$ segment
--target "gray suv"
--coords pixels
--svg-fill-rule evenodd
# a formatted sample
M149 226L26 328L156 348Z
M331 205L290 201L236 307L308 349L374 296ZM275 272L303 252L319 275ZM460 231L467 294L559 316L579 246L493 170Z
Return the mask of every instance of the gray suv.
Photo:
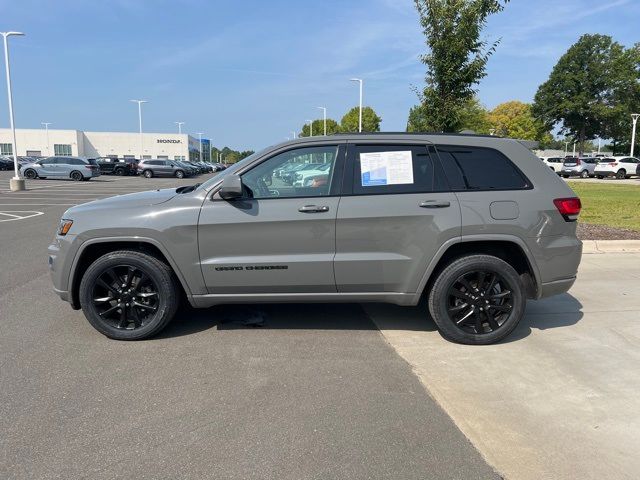
M162 177L172 177L181 178L192 175L193 170L180 162L174 160L156 159L149 160L142 160L138 163L137 168L138 172L146 178L151 178L155 176Z
M582 206L572 190L524 146L516 140L482 136L435 134L354 134L300 139L275 145L244 159L203 184L138 193L91 202L66 210L48 255L55 291L74 308L81 308L89 322L105 336L123 340L144 339L158 333L171 321L183 297L195 308L227 303L302 302L385 302L401 305L417 305L422 297L443 337L471 345L497 342L512 332L524 314L526 299L537 299L565 292L574 284L583 246L576 236L576 220ZM329 164L325 172L303 186L290 185L273 173L289 164Z

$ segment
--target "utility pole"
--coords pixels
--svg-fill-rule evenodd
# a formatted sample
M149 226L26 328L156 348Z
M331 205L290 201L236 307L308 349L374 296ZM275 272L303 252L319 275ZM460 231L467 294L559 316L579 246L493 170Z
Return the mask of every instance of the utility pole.
M10 31L8 32L0 32L3 37L5 62L6 77L10 126L12 133L12 151L14 159L14 168L15 176L10 181L10 190L12 191L25 190L26 187L24 179L20 177L19 173L17 155L16 137L14 119L12 95L9 57L8 42L8 36L23 36L24 34L20 32Z
M140 146L140 160L144 159L143 158L143 144L142 123L142 113L141 106L143 103L147 103L147 101L145 100L130 100L130 101L138 104L139 124Z

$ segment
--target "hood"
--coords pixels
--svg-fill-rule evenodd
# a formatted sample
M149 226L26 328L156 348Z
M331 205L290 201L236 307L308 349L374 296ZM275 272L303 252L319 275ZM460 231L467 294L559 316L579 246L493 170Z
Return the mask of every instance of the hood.
M73 207L66 212L70 214L80 211L92 209L102 209L106 208L113 209L124 208L128 209L148 206L157 205L168 201L177 195L176 188L164 189L140 192L121 195L93 201Z

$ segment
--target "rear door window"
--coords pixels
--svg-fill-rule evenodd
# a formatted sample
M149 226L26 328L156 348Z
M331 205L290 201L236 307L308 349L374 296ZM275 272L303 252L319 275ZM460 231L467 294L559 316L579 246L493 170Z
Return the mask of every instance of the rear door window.
M417 193L443 191L448 190L441 167L436 163L425 145L417 145L389 144L387 145L352 145L350 154L353 170L352 192L357 195Z
M482 147L454 146L447 146L439 145L437 149L449 182L453 190L511 190L531 188L527 179L508 158L495 149Z

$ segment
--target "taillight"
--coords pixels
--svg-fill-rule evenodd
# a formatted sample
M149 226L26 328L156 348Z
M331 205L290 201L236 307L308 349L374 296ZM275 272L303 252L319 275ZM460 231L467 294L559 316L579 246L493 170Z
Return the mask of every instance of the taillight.
M579 198L575 197L570 198L564 198L554 199L553 202L556 207L565 220L566 221L576 221L581 210L581 202Z
M581 164L581 160L579 158L575 160L576 164L576 165L580 165Z
M609 165L610 166L614 167L618 165L618 163L616 162L610 162Z

